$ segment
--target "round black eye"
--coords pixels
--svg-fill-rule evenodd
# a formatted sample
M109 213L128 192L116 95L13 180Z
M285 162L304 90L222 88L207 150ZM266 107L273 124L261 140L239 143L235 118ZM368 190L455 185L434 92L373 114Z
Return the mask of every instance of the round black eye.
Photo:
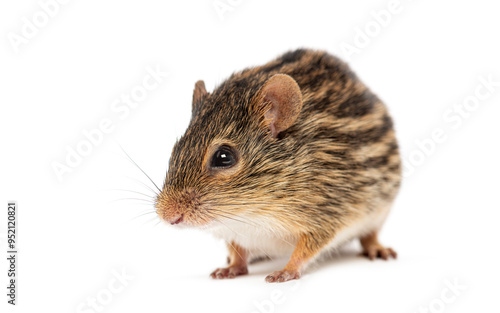
M211 161L211 167L214 168L225 168L230 167L236 163L236 158L234 154L231 150L230 148L223 146L218 149L214 154Z

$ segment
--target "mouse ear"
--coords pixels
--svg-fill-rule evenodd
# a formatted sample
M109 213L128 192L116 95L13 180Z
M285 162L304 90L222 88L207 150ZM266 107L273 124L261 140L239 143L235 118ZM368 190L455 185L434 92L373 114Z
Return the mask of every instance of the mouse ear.
M206 90L204 80L200 80L195 83L194 93L193 91L192 109L192 113L196 111L200 103L202 98L209 94Z
M259 94L264 105L268 106L264 112L264 116L266 123L270 129L273 137L276 138L279 133L289 128L294 123L300 112L303 104L302 99L302 94L300 88L294 79L288 75L284 74L276 74L266 81Z

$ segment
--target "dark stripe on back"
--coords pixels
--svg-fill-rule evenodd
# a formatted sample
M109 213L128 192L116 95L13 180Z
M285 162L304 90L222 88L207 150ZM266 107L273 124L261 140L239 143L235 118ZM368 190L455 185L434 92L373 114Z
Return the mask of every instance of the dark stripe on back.
M339 104L336 114L337 118L357 117L361 117L368 114L372 112L377 102L377 98L374 94L367 90L366 89L363 93L357 94L352 95L346 100Z
M374 143L380 141L392 128L393 124L391 118L387 115L383 116L383 121L382 125L371 128L367 130L356 131L348 132L342 132L338 131L334 128L319 127L313 137L314 140L330 140L334 142L340 143L347 144L353 147L358 147L365 144L370 143Z
M300 60L306 53L306 50L302 49L299 49L294 51L288 52L283 55L277 59L278 63L268 66L264 66L262 69L263 72L270 72L278 69L287 64L296 62Z
M375 168L382 167L388 165L390 158L398 151L398 147L396 143L392 143L387 146L389 147L387 151L382 156L372 157L368 158L363 164L366 168Z

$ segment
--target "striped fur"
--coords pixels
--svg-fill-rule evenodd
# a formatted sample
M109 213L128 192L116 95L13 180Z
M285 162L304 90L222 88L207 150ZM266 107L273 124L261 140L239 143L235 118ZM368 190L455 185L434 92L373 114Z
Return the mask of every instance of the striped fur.
M400 158L392 121L384 104L357 77L342 61L324 52L301 49L285 54L264 65L243 70L234 74L209 94L196 98L191 121L185 133L174 146L165 183L156 205L158 214L167 221L182 214L183 225L204 227L254 254L279 254L291 251L287 246L293 247L302 243L315 256L358 221L370 219L382 219L375 225L358 227L345 241L380 228L400 185L401 175ZM287 74L297 81L302 93L303 108L294 124L275 138L270 137L263 114L266 107L259 94L259 90L270 77L277 73ZM223 144L234 147L238 154L238 164L229 171L211 171L207 165L215 148Z

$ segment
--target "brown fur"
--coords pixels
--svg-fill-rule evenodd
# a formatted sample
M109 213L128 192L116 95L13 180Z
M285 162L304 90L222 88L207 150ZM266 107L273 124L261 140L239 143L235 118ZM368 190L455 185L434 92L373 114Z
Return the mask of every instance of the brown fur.
M262 66L247 69L234 74L210 94L206 93L204 86L197 82L194 97L192 119L186 132L174 146L165 183L156 205L159 216L171 223L181 220L183 225L204 226L230 219L250 223L258 218L265 218L273 222L272 226L257 226L256 231L276 236L296 245L289 264L283 271L269 275L267 281L281 281L300 277L302 267L317 255L342 230L346 229L355 221L369 214L380 214L393 200L400 185L401 173L400 157L391 119L384 104L361 82L345 63L323 51L297 50L288 53ZM263 86L276 74L284 74L296 81L302 95L302 108L292 122L273 133L269 126L271 103L265 99ZM209 165L213 153L222 145L233 147L237 156L238 163L230 169L211 169Z

